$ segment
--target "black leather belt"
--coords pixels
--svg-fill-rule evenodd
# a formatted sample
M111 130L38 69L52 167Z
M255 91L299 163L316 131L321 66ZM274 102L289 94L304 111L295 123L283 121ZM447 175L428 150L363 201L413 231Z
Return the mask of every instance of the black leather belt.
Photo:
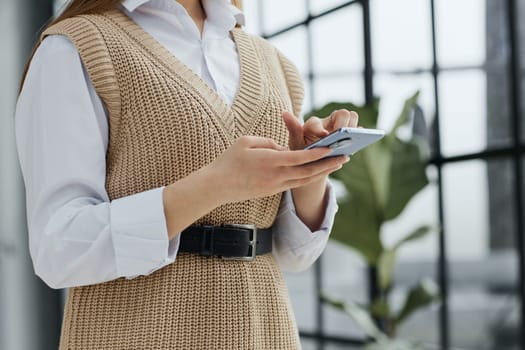
M256 255L265 254L272 251L272 229L258 229L253 225L235 225L213 226L204 225L202 226L190 226L181 233L179 251L184 252L196 253L205 256L219 256L224 259L231 260L239 260L250 261L254 259Z

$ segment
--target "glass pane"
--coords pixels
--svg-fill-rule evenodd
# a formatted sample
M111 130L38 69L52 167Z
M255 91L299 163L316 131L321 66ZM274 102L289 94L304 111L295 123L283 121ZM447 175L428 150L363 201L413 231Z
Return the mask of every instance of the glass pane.
M317 295L315 291L314 271L313 267L300 273L285 273L284 276L288 288L293 309L299 330L302 331L313 332L317 329L316 320L316 301Z
M303 115L307 113L313 109L313 102L311 99L311 83L309 79L305 76L303 76L303 84L305 91L304 100L302 108L302 113Z
M245 28L247 32L255 34L260 35L262 31L261 24L263 14L260 11L261 7L259 3L263 0L252 0L248 1L243 1L243 12L245 16L246 24Z
M53 3L53 7L55 14L60 12L64 7L66 4L67 0L54 0Z
M436 172L434 168L429 168L428 173L431 183L415 195L402 212L397 218L384 224L383 229L383 243L388 247L392 246L419 227L427 225L434 227L438 227L439 223L438 212L438 200L436 178ZM422 263L432 265L437 258L438 254L438 235L435 231L427 236L419 240L408 243L400 248L398 255L398 263L403 265L403 268L396 268L396 276L399 276L401 283L414 283L426 276L433 277L434 271L429 271L427 275L421 275L422 271L418 271L418 266L409 266Z
M511 142L511 120L510 115L511 107L510 103L511 99L509 91L510 86L508 65L509 57L508 26L508 21L506 17L506 3L498 0L491 0L486 2L487 9L486 12L486 61L487 83L487 134L489 147L500 146L508 146Z
M450 304L450 326L452 346L457 348L486 350L493 349L517 349L518 341L519 302L516 277L518 273L514 224L516 220L513 197L512 164L509 160L492 160L488 162L474 160L445 166L443 171L444 195L445 230L449 260Z
M316 350L318 349L318 345L317 341L313 340L309 338L301 338L301 346L303 350Z
M362 72L364 65L363 42L362 17L362 10L360 6L350 6L336 12L320 18L311 23L313 52L313 65L315 74L334 74L338 75L350 72Z
M351 301L361 303L367 303L368 299L367 295L368 285L366 277L367 271L363 259L359 256L350 248L335 241L330 241L323 255L322 269L324 293L331 297L345 301ZM365 335L352 318L328 305L324 306L325 323L324 332L329 335L333 335L341 337L348 337L360 339L364 339Z
M432 66L432 53L431 30L429 1L413 0L371 0L371 18L374 67L375 71L388 70L405 70L428 69Z
M486 103L487 113L486 125L487 133L487 146L490 148L510 146L512 142L512 134L511 102L511 97L509 93L510 83L508 77L508 70L506 64L501 64L496 62L488 63L488 67L486 77L486 93L487 99Z
M521 107L522 105L521 111L521 115L517 117L521 119L521 144L525 143L525 103L523 103L525 100L525 64L523 64L521 78L521 88L522 93L521 102L522 100Z
M480 151L486 148L487 142L487 95L486 76L482 71L476 70L466 70L468 71L448 72L443 72L440 77L440 117L442 153L447 156Z
M417 285L423 279L431 279L437 283L436 270L435 266L438 253L438 232L434 231L422 239L405 244L399 251L395 270L394 287L391 293L390 302L393 310L400 310L410 289ZM399 217L385 224L383 228L383 243L389 247L421 226L428 225L435 227L439 227L438 208L438 199L435 168L429 167L428 172L431 183L417 194L412 199ZM406 339L416 340L424 343L426 348L439 343L439 329L437 309L434 305L418 311L399 328L399 335Z
M522 155L521 164L522 168L522 178L521 176L522 189L525 189L525 176L523 176L524 173L525 175L525 155ZM525 204L525 190L524 193L522 193L524 197L522 199ZM521 214L523 215L524 218L525 216L525 212ZM525 210L525 207L522 209Z
M336 298L361 303L368 303L367 289L368 291L367 272L363 258L339 243L333 242L328 247L323 260L323 282L325 293ZM435 278L435 262L437 251L437 235L435 234L405 246L400 250L395 277L395 287L391 295L391 304L394 310L399 310L409 288L417 284L421 278ZM399 217L385 225L382 238L386 246L392 246L400 239L408 234L421 225L430 225L437 226L437 187L432 179L433 183L416 195ZM403 337L422 341L429 344L436 344L438 337L438 330L436 308L428 308L409 319L400 330ZM326 305L325 310L325 333L340 337L351 337L359 339L364 336L360 328L346 315ZM425 207L424 214L420 209Z
M486 0L440 0L435 2L436 10L436 20L438 57L438 61L441 67L470 66L481 66L485 63L486 53Z
M521 51L520 60L521 68L521 72L513 72L514 76L520 77L521 85L521 104L522 108L521 115L521 138L523 143L525 140L525 77L525 23L522 19L517 21L518 31L518 38L519 44ZM525 13L525 2L519 0L516 4L518 7L518 13L521 14ZM519 18L522 18L519 14Z
M304 0L288 0L284 1L278 0L265 0L260 2L262 8L264 33L267 34L280 30L290 25L303 20L307 17L307 11Z
M364 97L364 83L362 77L350 76L345 77L339 77L317 78L314 82L314 86L315 106L320 107L329 102L337 101L338 102L352 102L356 104L363 104L365 100Z
M379 127L387 130L391 129L402 110L405 100L412 96L415 92L420 91L419 104L422 107L427 126L431 125L435 112L433 78L431 74L405 75L377 74L374 78L375 95L381 99L380 104L380 110Z
M481 259L487 255L489 247L489 224L487 170L486 163L480 160L448 165L443 169L445 206L444 211L446 219L447 245L448 255L451 260L466 259Z
M305 91L305 95L302 110L303 114L311 110L312 102L310 99L310 87L308 79L306 78L308 74L308 64L306 52L307 52L307 34L306 27L302 26L271 39L271 43L277 47L283 54L295 64L302 75L303 84Z
M424 344L424 349L431 350L443 349L439 346L440 342L439 337L439 312L438 305L431 305L415 312L400 327L398 333L398 337L405 339L419 342ZM405 300L406 296L409 292L409 289L405 288L397 288L392 292L393 296L393 299L397 301L397 307L401 307L401 303ZM435 271L435 264L430 264L426 263L419 268L425 270L425 277L433 268ZM412 264L414 269L417 264ZM417 284L411 284L415 286Z
M307 34L306 27L302 26L271 39L271 43L277 47L283 54L295 64L301 73L301 74L306 76L308 72L307 47Z
M312 14L318 14L322 12L336 7L346 2L348 2L348 0L309 0ZM348 5L351 6L358 6L358 4L354 4L352 5Z
M495 250L502 250L515 248L516 217L515 214L515 199L517 194L515 190L515 186L514 166L513 161L494 160L487 163L488 189L488 195L489 227L490 231L489 240L490 247Z

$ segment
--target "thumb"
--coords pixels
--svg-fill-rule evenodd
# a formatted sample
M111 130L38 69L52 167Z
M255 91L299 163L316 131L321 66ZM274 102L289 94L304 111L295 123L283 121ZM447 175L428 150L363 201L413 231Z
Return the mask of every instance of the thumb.
M282 115L284 123L289 131L290 135L289 140L291 149L298 149L304 147L304 136L303 127L299 120L292 113L288 112L284 112Z

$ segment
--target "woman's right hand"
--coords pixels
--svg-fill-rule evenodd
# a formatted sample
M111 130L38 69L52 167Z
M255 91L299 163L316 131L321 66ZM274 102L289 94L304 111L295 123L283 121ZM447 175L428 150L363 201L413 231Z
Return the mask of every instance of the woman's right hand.
M215 188L224 203L235 202L272 195L296 187L302 186L320 179L337 170L349 159L345 156L333 157L321 160L325 156L330 153L330 148L319 148L308 150L301 150L291 151L275 143L272 139L253 136L242 136L236 142L214 161L201 170L207 173L209 180L216 184Z

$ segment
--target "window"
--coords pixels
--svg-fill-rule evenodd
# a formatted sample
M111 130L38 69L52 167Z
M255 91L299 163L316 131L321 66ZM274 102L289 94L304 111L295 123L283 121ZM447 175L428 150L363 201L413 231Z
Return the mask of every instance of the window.
M523 156L525 129L522 119L525 114L524 64L525 24L518 20L518 11L525 11L525 4L519 1L475 0L437 0L273 1L245 0L248 22L258 22L247 29L265 36L297 64L304 78L307 92L304 111L336 100L363 103L375 96L381 96L381 127L389 129L405 98L417 90L421 90L420 103L430 130L434 136L433 157L427 169L432 183L414 199L400 217L384 227L387 240L400 236L419 223L433 223L441 227L442 231L402 250L396 278L399 290L422 276L432 276L441 283L444 299L439 307L418 313L401 330L402 336L423 341L431 348L492 349L511 349L525 346L524 311L522 300L524 294L523 199ZM360 258L345 248L331 242L319 264L306 273L286 276L305 349L337 349L338 344L358 344L363 335L348 318L320 304L316 292L319 287L336 296L364 302L368 299L368 273Z

